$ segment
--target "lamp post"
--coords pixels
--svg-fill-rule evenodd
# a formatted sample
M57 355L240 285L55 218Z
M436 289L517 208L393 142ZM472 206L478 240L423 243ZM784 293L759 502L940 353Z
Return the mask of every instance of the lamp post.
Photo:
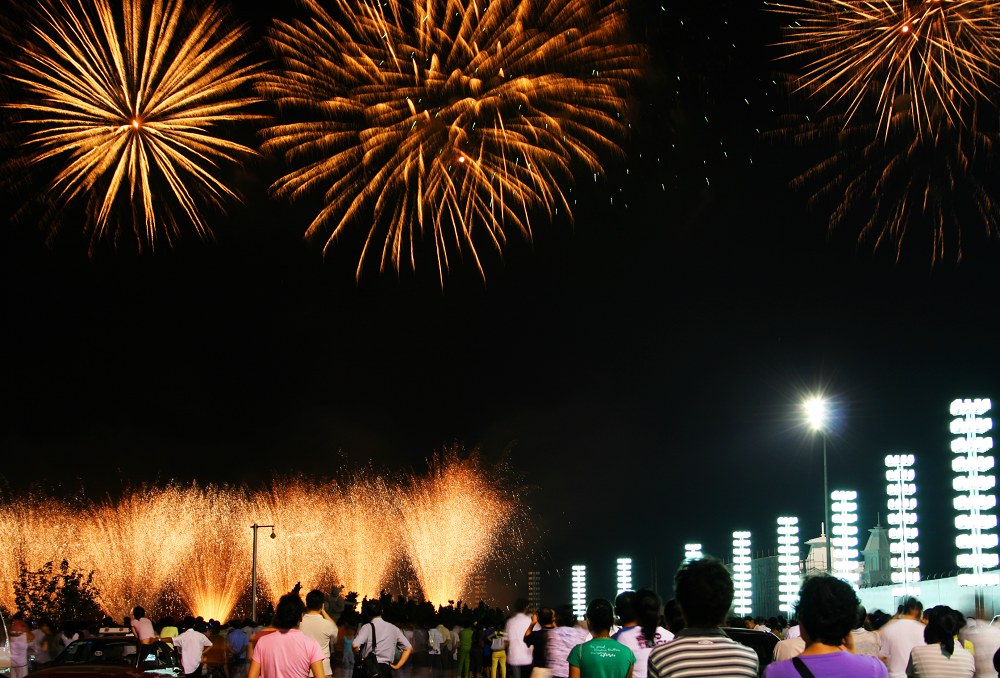
M824 525L826 556L826 574L832 574L832 560L830 530L830 496L828 486L827 443L825 432L825 428L828 416L827 403L823 397L812 397L803 404L811 430L819 432L822 439L823 459L823 492L824 514Z
M255 624L257 620L256 613L257 581L257 530L264 528L271 528L270 538L275 539L276 535L274 531L274 525L259 525L255 523L251 526L253 533L252 566L251 589L251 617Z

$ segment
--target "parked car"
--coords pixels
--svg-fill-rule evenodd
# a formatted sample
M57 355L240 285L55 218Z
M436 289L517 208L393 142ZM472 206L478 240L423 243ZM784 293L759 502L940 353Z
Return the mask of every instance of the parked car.
M132 635L106 633L95 637L72 641L60 655L30 674L39 678L150 678L153 674L168 678L179 678L182 674L179 658L174 649L164 641L142 644Z

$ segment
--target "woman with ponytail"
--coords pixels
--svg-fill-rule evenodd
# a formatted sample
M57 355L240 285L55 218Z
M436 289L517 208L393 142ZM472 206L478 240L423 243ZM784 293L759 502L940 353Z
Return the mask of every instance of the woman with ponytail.
M927 622L924 632L924 638L927 645L913 648L907 669L907 675L916 678L972 678L975 673L975 664L972 654L956 643L956 635L964 620L958 612L949 607L942 605L931 608L925 612Z

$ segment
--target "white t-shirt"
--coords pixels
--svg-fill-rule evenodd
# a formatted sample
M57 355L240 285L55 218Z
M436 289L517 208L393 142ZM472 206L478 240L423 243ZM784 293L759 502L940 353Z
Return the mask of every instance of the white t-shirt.
M428 653L431 655L441 655L441 649L444 643L444 639L442 636L440 631L435 627L430 629L428 632Z
M333 676L330 660L331 646L336 642L338 633L337 626L331 621L325 618L320 614L313 614L305 613L300 623L299 629L318 644L324 655L323 664L325 676Z
M188 629L173 639L172 643L181 655L181 665L185 674L190 674L200 667L203 649L212 646L211 641L203 634L193 629Z
M889 678L905 678L907 664L913 647L925 645L924 636L925 625L919 621L907 618L902 618L890 622L878 630L882 640L880 656L887 659Z
M648 665L648 659L653 647L667 643L674 638L674 634L662 627L657 627L653 643L649 643L639 626L621 627L613 639L619 642L632 650L636 658L632 674L632 678L646 678Z
M507 664L514 666L526 666L532 664L532 649L527 646L524 641L524 637L532 619L522 612L516 614L506 621L505 632L508 643L507 656Z

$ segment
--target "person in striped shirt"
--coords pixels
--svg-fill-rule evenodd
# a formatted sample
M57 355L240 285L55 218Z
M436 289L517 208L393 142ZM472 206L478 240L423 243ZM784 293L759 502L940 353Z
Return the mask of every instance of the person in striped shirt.
M754 650L738 643L726 636L721 627L725 620L732 603L734 588L730 574L720 560L710 557L685 561L675 576L675 596L681 608L686 626L671 642L653 648L648 660L648 678L693 678L697 677L728 678L756 678L758 673L758 659Z

